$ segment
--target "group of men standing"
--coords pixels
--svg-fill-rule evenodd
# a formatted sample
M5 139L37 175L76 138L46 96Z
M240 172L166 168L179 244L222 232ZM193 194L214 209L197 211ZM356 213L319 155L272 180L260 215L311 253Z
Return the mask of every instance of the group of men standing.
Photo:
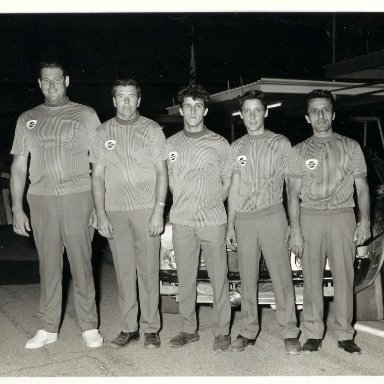
M196 312L196 283L200 250L204 252L208 273L213 289L213 349L217 351L234 350L239 352L255 342L259 330L257 292L259 260L262 251L270 273L276 297L276 313L286 353L317 352L324 334L322 281L326 255L329 260L334 280L335 296L335 330L339 346L349 353L359 353L360 349L353 341L352 315L353 305L353 261L356 247L370 238L369 197L364 157L357 142L333 132L332 123L335 115L332 95L328 91L316 90L308 94L306 119L313 129L313 136L293 148L287 138L266 129L264 123L269 111L262 91L249 91L239 98L241 115L248 133L230 145L222 136L209 130L203 122L208 111L209 95L202 86L189 86L179 92L178 97L184 128L167 139L157 123L138 114L142 91L134 79L117 80L112 88L112 98L117 115L102 125L93 109L70 101L66 94L69 78L61 63L47 62L41 64L38 82L45 99L45 103L22 114L18 120L12 149L11 188L14 231L26 237L31 229L29 219L22 209L29 155L30 184L27 196L31 214L31 222L40 263L41 291L39 315L43 327L26 343L26 348L35 349L56 341L60 327L62 258L65 247L73 276L76 312L86 347L99 347L104 343L98 327L91 259L92 226L109 241L117 277L122 330L111 343L114 347L123 347L140 339L139 329L144 333L144 348L160 348L159 281L159 259L160 235L164 228L163 215L168 186L174 197L170 213L179 287L179 311L182 318L182 330L170 340L171 347L180 347L199 340ZM226 247L237 249L242 288L240 333L231 343L229 289L227 275ZM290 251L302 258L304 282L304 304L303 331L307 341L300 346L290 263ZM355 184L360 215L356 228L353 194ZM287 211L283 204L284 183L287 190ZM228 197L227 213L223 203Z

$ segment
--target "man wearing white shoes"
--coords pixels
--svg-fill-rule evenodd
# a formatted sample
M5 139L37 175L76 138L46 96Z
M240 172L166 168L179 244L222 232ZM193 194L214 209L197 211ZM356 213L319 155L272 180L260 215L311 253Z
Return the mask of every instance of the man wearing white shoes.
M88 152L90 132L101 124L93 108L71 102L66 95L69 79L63 66L56 62L41 63L38 82L45 99L44 103L22 114L18 119L14 141L11 152L14 156L11 171L11 188L14 231L20 235L28 237L32 227L39 258L41 293L38 313L42 326L35 336L26 343L25 348L30 349L40 348L57 340L60 323L62 302L62 281L63 251L65 246L71 269L76 311L85 344L88 348L100 347L104 342L97 329L98 322L91 259L91 247L92 231L88 226L94 223L94 209L91 191L89 156ZM29 155L30 159L29 173L30 181L27 197L31 214L31 226L23 208L23 196L25 187Z

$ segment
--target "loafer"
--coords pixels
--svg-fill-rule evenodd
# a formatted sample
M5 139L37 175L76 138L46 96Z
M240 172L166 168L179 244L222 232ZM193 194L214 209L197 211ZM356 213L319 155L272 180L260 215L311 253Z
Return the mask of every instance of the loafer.
M302 350L303 350L304 353L317 353L322 344L322 340L320 339L307 339L307 340L303 346Z
M338 347L344 349L344 351L345 351L352 354L361 354L361 350L356 343L352 340L344 340L342 341L338 341Z
M53 333L47 332L44 330L38 330L35 335L34 337L27 341L26 345L25 346L26 349L37 349L54 342L57 341L58 335L58 333Z
M144 347L147 348L153 349L155 348L159 348L161 344L159 335L156 333L144 333Z
M302 348L298 338L285 338L284 341L285 348L285 352L288 354L294 355L295 354L299 354L302 352Z
M255 343L256 339L250 339L245 337L241 335L237 335L239 336L231 343L231 349L234 351L241 351L245 350L248 346L256 344Z
M96 329L91 329L93 330L89 330L82 333L82 336L86 346L89 348L97 348L102 346L103 344L103 339L98 330Z
M123 347L133 342L137 342L140 338L140 334L138 330L137 331L131 332L120 332L120 333L115 339L111 341L111 345L114 347Z
M170 340L170 345L173 347L181 347L189 343L198 341L200 337L198 333L196 332L193 334L185 332L180 332L179 334Z
M231 344L231 337L228 335L220 335L215 337L213 346L213 350L216 351L220 352L221 351L227 351L229 348Z

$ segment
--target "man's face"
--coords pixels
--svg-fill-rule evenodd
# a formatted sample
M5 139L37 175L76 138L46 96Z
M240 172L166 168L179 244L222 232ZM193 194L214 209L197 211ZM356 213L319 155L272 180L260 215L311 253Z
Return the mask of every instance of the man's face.
M184 119L184 124L188 130L190 128L194 129L203 129L204 125L203 120L208 111L204 104L204 101L201 99L194 99L191 97L186 97L184 100L180 109L180 113Z
M259 99L250 99L244 101L241 112L241 117L243 120L249 134L256 135L260 134L264 132L264 121L268 114L268 109L266 112L262 103Z
M307 122L311 124L315 136L323 137L328 136L332 134L332 122L335 118L335 114L332 109L332 104L330 100L326 98L316 98L310 100L308 104L308 109L306 117Z
M42 68L41 71L40 77L38 80L39 85L46 100L52 104L56 104L62 101L66 96L66 90L69 84L69 76L64 77L62 69L53 67L55 68Z
M115 96L113 98L113 103L117 110L117 117L118 117L124 120L128 120L132 118L135 114L140 103L140 98L138 95L137 87L129 85L129 86L116 86Z

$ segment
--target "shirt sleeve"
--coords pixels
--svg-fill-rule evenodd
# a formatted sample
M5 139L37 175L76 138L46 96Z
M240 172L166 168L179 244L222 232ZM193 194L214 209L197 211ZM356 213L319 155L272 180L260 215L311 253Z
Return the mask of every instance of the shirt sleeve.
M353 154L353 172L354 178L364 177L367 176L367 168L365 160L364 155L359 144L357 143L356 142L354 147Z
M154 164L156 164L162 161L167 159L168 155L167 147L167 143L163 131L160 126L154 126L152 130L151 139L151 145L150 143L151 149L152 157Z
M91 144L92 137L95 132L97 127L101 125L100 121L94 109L90 107L85 107L86 109L82 116L81 123L84 128L84 129L88 136L88 150L90 154L91 150L92 142Z
M221 177L224 178L230 178L232 174L232 152L231 147L228 142L225 142L224 153L225 153L224 158L224 165L221 173Z
M12 148L10 153L13 155L28 156L29 154L29 149L28 149L25 131L26 127L25 126L26 122L24 120L22 116L20 116L17 122Z
M170 178L173 174L173 168L171 164L170 157L169 159L169 155L171 148L171 147L169 139L166 140L167 158L167 164L168 174Z
M103 142L101 137L98 131L96 130L97 131L90 132L90 155L89 162L97 164L106 165L105 158L105 152Z
M231 173L241 173L240 170L240 166L238 161L237 160L237 152L238 144L237 146L234 142L231 146Z
M96 130L101 124L101 123L95 111L91 108L90 107L90 112L88 117L87 118L87 126L89 131L92 132Z
M302 172L300 164L300 159L298 153L292 147L288 140L282 143L282 156L281 158L284 169L284 173L286 177L302 177Z

